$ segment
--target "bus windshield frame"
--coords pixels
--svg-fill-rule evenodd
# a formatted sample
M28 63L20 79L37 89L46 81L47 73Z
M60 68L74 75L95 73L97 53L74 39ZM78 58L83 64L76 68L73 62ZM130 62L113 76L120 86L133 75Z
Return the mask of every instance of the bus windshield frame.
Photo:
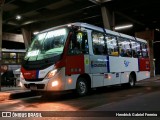
M67 37L69 33L69 28L65 27L62 28L56 29L55 29L48 31L40 33L34 37L30 46L28 49L24 59L28 61L34 61L41 60L53 57L59 55L61 55L63 53L63 49L64 49Z

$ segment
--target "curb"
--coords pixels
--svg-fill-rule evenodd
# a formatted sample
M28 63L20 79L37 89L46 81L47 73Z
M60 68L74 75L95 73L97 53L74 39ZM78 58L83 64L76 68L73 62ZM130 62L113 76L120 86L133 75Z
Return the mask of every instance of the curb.
M11 93L0 93L0 101L8 100Z
M36 96L36 94L30 91L20 91L12 93L14 92L12 91L6 91L8 92L4 92L0 93L0 101L10 100L14 99L23 98L29 97Z
M149 81L153 81L160 80L160 76L158 75L159 76L152 77L139 81L140 82Z

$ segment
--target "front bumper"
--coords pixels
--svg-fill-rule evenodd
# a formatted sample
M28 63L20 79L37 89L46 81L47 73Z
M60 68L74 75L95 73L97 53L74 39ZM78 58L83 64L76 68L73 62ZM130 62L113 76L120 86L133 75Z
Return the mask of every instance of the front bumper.
M65 86L65 78L62 71L64 70L59 71L58 74L57 72L55 76L49 79L47 78L45 78L40 81L35 81L37 80L31 81L32 80L28 81L24 79L21 79L22 87L24 89L28 89L38 91L60 91L64 90ZM52 82L55 82L53 81L58 81L58 85L54 86L53 87Z

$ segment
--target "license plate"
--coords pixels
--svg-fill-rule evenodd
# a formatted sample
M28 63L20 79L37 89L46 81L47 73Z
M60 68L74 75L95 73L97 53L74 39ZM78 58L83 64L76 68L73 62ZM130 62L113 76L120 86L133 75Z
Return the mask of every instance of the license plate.
M35 85L31 85L30 88L32 90L37 90L37 86Z

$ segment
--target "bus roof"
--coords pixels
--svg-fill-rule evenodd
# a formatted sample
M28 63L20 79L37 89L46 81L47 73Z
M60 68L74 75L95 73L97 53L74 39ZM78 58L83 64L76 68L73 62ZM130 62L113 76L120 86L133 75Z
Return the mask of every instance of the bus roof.
M41 31L40 33L47 32L48 31L62 27L70 26L74 25L75 26L79 26L84 27L90 29L96 30L101 32L105 32L103 31L105 30L107 34L115 35L116 36L125 38L138 41L147 43L147 41L143 39L139 38L138 38L131 36L121 33L113 31L106 29L96 26L86 23L78 22L74 22L76 23L71 23L67 24L54 27Z

